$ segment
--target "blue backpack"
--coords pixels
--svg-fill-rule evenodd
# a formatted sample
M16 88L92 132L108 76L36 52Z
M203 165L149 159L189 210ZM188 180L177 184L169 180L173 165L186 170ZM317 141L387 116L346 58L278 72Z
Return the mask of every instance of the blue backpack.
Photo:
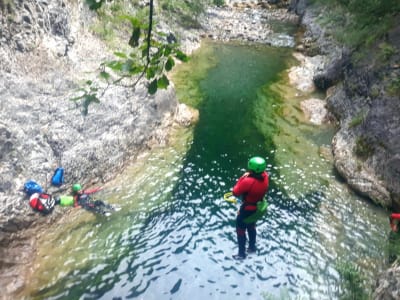
M23 189L25 193L29 196L30 196L35 193L43 193L43 189L42 188L39 184L32 180L28 180L24 185L24 189Z
M64 182L64 169L60 167L58 167L55 171L51 180L51 184L55 186L61 186Z

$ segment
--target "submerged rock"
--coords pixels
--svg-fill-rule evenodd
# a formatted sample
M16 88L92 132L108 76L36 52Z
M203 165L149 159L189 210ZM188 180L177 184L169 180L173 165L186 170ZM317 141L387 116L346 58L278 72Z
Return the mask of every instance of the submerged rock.
M324 69L327 63L327 59L326 56L319 55L312 57L306 56L296 51L293 55L299 61L299 65L291 67L288 74L290 84L297 88L299 90L305 93L310 93L315 91L316 87L313 80L316 73Z
M319 99L312 98L303 101L299 104L304 113L307 119L312 123L316 125L322 125L322 124L327 122L329 118L328 117L328 111L326 108L326 101Z
M400 267L397 263L395 266L382 273L376 284L376 288L372 296L372 299L377 300L400 299Z

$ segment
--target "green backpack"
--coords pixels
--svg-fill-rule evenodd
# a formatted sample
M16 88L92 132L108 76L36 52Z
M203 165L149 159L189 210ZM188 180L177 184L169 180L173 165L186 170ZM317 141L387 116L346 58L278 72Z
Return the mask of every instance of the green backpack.
M58 197L60 198L60 205L63 206L72 206L74 205L74 201L73 196L62 196Z
M257 208L256 212L249 216L243 220L244 223L249 224L253 223L260 219L266 214L268 205L268 204L265 198L262 200L257 202Z

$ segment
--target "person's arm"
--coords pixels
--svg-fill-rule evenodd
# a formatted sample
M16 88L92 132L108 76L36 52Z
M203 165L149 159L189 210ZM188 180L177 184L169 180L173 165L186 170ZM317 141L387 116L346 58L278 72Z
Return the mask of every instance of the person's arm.
M392 213L390 216L391 219L396 219L400 220L400 213Z
M82 193L87 194L91 194L99 191L103 188L101 187L97 187L89 189L84 190L84 192Z
M239 179L233 188L232 192L234 196L239 197L245 193L248 192L249 189L248 178L249 173L247 171L243 176L239 178Z

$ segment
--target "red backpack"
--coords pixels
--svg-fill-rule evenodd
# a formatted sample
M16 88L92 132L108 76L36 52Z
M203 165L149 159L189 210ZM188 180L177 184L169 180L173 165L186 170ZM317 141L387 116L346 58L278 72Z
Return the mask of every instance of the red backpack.
M51 195L44 193L35 193L31 195L29 202L30 206L35 210L45 214L51 213L53 209L55 204L55 201Z

